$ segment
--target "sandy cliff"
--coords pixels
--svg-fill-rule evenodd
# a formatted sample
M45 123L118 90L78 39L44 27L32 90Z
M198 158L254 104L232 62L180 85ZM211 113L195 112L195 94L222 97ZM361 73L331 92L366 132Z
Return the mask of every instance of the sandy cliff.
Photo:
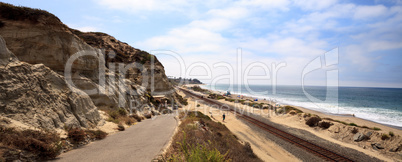
M24 123L35 128L50 129L61 128L65 125L71 126L94 127L99 123L100 119L97 109L91 100L87 95L78 94L78 89L73 90L69 89L63 76L56 73L49 68L42 64L36 64L34 65L19 61L7 48L4 40L0 36L0 92L0 112L1 116L13 119Z
M84 33L71 29L65 25L54 15L42 10L14 6L0 2L0 36L5 39L2 43L0 82L0 116L8 117L35 127L48 129L61 128L65 125L79 125L83 127L92 127L102 123L97 110L101 108L115 109L121 107L129 109L130 105L139 105L134 112L140 115L153 110L150 98L158 92L166 92L173 89L165 74L164 67L154 56L119 41L113 37L102 33ZM128 65L135 62L137 66L128 68L127 72L109 67L111 65L116 67L121 63ZM71 58L79 53L89 55L71 61ZM72 63L70 68L68 63Z

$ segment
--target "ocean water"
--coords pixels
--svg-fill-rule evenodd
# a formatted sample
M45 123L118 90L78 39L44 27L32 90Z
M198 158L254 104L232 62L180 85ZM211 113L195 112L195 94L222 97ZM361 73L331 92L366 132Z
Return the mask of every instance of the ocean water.
M238 85L219 84L215 85L202 85L203 88L224 92L229 91L233 94L238 94L248 96L252 96L256 98L276 101L278 103L304 107L305 108L331 114L353 114L357 117L368 120L384 124L400 127L402 127L402 88L377 88L355 87L334 87L312 86L279 86L273 87L269 85Z

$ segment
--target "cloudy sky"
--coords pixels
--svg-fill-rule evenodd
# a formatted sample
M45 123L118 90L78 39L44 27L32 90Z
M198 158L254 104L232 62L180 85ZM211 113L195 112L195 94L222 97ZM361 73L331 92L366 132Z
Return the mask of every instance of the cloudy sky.
M235 1L225 0L196 0L192 1L180 0L90 0L86 1L78 0L63 1L59 0L8 0L3 2L47 10L57 16L68 26L84 31L98 31L107 33L135 47L155 54L165 67L167 75L198 78L206 82L225 83L232 81L236 83L244 83L267 84L300 85L301 83L311 85L323 85L330 84L344 86L383 87L402 87L402 0L359 0L355 1L343 0L239 0Z

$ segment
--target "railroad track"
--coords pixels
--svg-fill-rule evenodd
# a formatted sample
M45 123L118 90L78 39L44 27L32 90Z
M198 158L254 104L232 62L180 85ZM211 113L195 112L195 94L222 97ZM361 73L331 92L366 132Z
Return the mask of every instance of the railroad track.
M282 130L267 124L249 116L238 112L235 108L229 106L221 103L215 100L205 98L199 95L185 89L180 88L183 92L192 96L194 96L208 103L217 105L221 107L225 105L226 108L227 106L229 111L236 113L238 117L262 129L269 133L278 137L311 153L327 161L340 161L349 162L354 161L350 159L337 153L322 147L293 135Z

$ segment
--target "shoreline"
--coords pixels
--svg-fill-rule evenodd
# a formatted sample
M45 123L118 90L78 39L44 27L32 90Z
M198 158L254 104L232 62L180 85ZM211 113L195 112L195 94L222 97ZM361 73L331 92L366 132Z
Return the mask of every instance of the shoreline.
M339 114L321 111L315 110L300 106L289 104L285 104L268 100L263 100L266 98L257 97L249 95L240 94L236 93L232 93L230 97L232 99L240 99L236 97L239 95L243 96L242 99L245 100L249 100L254 101L254 99L258 99L257 103L262 103L274 105L279 104L282 106L291 106L300 109L304 112L308 112L312 114L320 114L328 116L341 117L345 117L363 120L365 121L374 123L376 125L380 125L394 129L400 131L402 134L402 126L399 126L388 124L383 123L372 120L354 116L354 114ZM220 94L224 93L223 91L217 90L213 90L202 87L202 88L207 90L211 92L211 93ZM196 85L186 85L187 87L191 87ZM197 86L202 85L207 85L205 84L200 84Z
M282 114L277 114L273 109L265 109L253 108L250 106L228 100L220 99L218 100L214 99L217 101L239 109L241 111L258 115L269 120L274 123L282 125L286 127L304 130L309 132L323 139L339 145L357 150L366 154L380 159L384 161L388 161L401 160L398 153L388 151L402 144L401 135L402 137L402 130L390 126L359 118L353 116L348 114L333 114L325 113L296 106L291 106L302 111L302 113L291 115L290 113ZM303 117L308 114L312 116L317 115L324 121L332 123L329 129L324 129L317 127L310 127L305 124L307 118ZM355 128L362 134L366 134L370 132L373 134L368 140L358 142L354 141L355 133L352 133ZM385 147L385 149L380 150L372 148L374 143L379 143ZM389 140L383 140L381 136L390 134L391 131L394 135ZM219 115L219 113L225 113L226 110L219 110L217 114L210 114L213 115ZM237 95L232 94L231 99L237 99ZM244 97L242 99L252 99L250 96ZM217 93L217 91L207 89L208 91ZM189 89L194 92L201 94L201 92L197 92L193 90ZM263 100L255 102L260 104ZM202 106L200 108L208 113ZM191 87L191 85L187 85L186 87ZM265 100L266 103L270 101ZM373 128L379 128L379 130ZM223 94L219 92L218 94Z

